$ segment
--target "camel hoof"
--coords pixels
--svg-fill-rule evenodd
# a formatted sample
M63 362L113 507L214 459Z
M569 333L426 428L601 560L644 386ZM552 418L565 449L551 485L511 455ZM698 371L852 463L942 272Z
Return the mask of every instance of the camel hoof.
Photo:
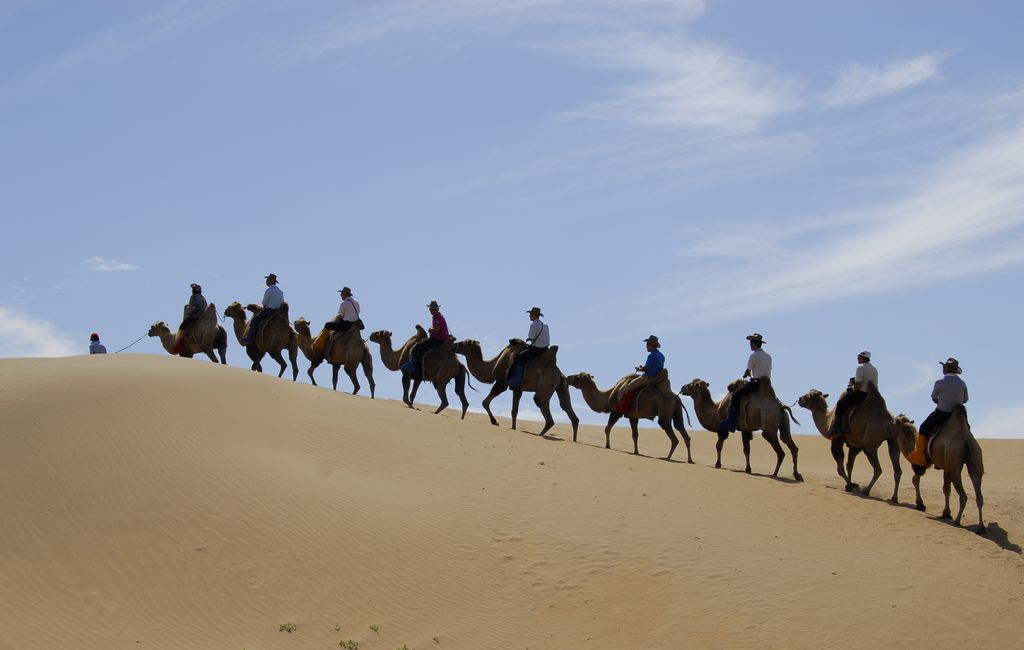
M943 512L938 518L942 520L950 520L952 519L951 514L950 512Z
M690 464L694 464L694 460L693 462L692 458L688 458L687 463Z
M744 471L746 472L744 473L751 474L752 472L752 471L750 467L746 467ZM773 474L773 478L775 475L776 474Z
M794 479L798 482L803 482L804 480L801 474L797 473L794 473Z
M922 512L926 511L926 507L924 503L920 502L918 502L915 506L917 510Z
M859 485L854 483L848 483L845 487L845 491L848 492L852 492L857 489L859 489Z
M898 505L899 503L898 499L896 497L892 497L888 499L887 498L887 503L893 504L894 505Z
M720 462L715 462L717 463L713 466L717 469L720 469L722 466Z
M980 536L987 537L987 528L984 524L979 524L974 532Z
M606 444L605 450L606 449L610 449L610 444Z
M862 495L867 496L871 495L870 494L870 490L866 488L860 491Z

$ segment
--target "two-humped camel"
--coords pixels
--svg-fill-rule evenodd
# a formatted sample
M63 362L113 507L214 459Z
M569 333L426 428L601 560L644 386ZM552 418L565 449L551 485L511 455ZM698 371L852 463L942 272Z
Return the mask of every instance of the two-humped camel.
M795 420L790 409L775 397L769 380L761 378L761 386L758 392L747 396L741 407L738 422L741 433L747 473L751 473L750 458L750 442L755 431L760 430L764 439L769 443L777 455L777 464L771 476L776 478L786 454L779 443L779 434L793 455L793 475L795 480L804 481L798 470L798 449L792 437L789 418ZM720 402L715 402L711 396L708 383L699 378L682 387L679 393L693 398L697 419L707 431L715 432L728 412L733 390L739 385L739 381L731 382L728 393ZM719 433L716 445L717 458L715 468L721 468L721 451L729 433Z
M226 351L228 343L227 332L218 322L215 304L210 304L199 316L196 321L187 331L184 340L184 349L178 355L189 359L195 354L202 352L208 356L211 361L218 363L214 350L219 354L221 364L226 364ZM168 353L174 354L174 350L177 334L171 332L168 325L162 321L158 321L151 326L148 333L149 337L159 337L162 345Z
M467 378L466 368L460 363L453 352L451 340L427 352L422 360L423 372L423 379L411 380L409 373L401 370L401 366L409 359L412 347L427 337L427 333L421 325L416 325L416 333L397 350L392 348L392 332L383 330L371 333L369 340L379 345L382 363L390 370L402 372L403 401L409 408L414 408L414 400L420 384L424 380L429 381L433 384L440 398L440 404L434 413L438 414L449 406L446 389L447 384L454 379L456 392L462 404L461 418L465 418L469 403L465 393ZM410 381L413 386L410 393Z
M962 484L962 469L966 467L974 488L979 520L976 532L981 535L988 533L983 516L984 501L981 489L984 470L982 451L970 428L965 407L956 406L952 415L939 431L929 437L928 455L937 469L943 470L943 491L945 498L945 506L940 519L951 519L950 500L950 486L955 487L959 497L959 510L954 522L959 527L967 502L967 495ZM906 456L914 450L918 432L913 421L901 414L893 420L901 452ZM912 480L916 493L916 505L918 510L924 511L925 507L920 491L920 479L927 468L912 464L914 475Z
M539 435L543 436L555 425L550 406L551 395L557 395L561 407L569 418L573 431L573 442L577 439L579 420L572 407L567 383L556 363L558 346L552 346L543 354L526 365L522 387L513 390L513 399L511 415L512 429L516 430L519 405L523 392L533 392L535 403L543 415L545 424ZM492 424L499 425L490 408L492 400L507 389L507 374L516 354L526 347L526 341L514 338L492 359L484 360L480 342L475 340L460 340L453 345L454 352L465 356L469 372L479 381L493 386L482 404Z
M860 491L867 496L883 472L878 457L878 450L883 442L887 443L894 476L894 490L888 502L898 503L898 493L902 472L900 464L900 453L892 415L888 410L885 401L873 383L868 382L867 398L848 415L849 429L831 440L831 452L837 464L837 473L846 482L845 490L852 491L859 487L852 479L852 470L856 456L863 451L873 469L872 480ZM808 393L798 399L798 404L811 412L816 427L824 437L834 423L835 409L829 409L827 401L828 395L812 388ZM850 449L844 470L844 444Z
M320 355L313 351L313 340L309 322L301 317L293 323L297 336L297 345L311 364L307 373L313 385L317 385L314 375L315 369L325 361L332 366L332 387L337 390L339 370L343 366L353 385L353 395L358 394L361 387L356 374L357 368L361 365L368 382L372 399L375 394L375 383L373 377L373 362L369 347L354 327L347 332L333 332L328 340L327 347Z
M663 394L655 384L642 387L635 395L632 409L625 414L630 423L634 447L634 454L639 455L638 444L638 419L655 419L669 438L671 447L666 458L670 460L679 442L673 430L673 426L678 430L686 445L688 463L693 463L690 451L690 437L685 428L683 417L683 406L681 400L673 394L669 397ZM633 374L622 377L610 390L600 391L592 375L584 372L569 376L565 379L569 385L580 390L589 407L597 413L610 413L609 420L605 428L606 440L606 449L610 449L610 433L615 422L623 416L613 410L622 398L627 386L637 375Z
M248 356L253 361L252 370L262 372L261 360L266 353L281 365L278 377L282 377L288 366L282 355L282 350L287 349L292 368L293 381L297 379L298 370L297 361L297 336L288 319L288 303L283 303L281 307L267 320L260 326L252 344L244 345ZM223 315L232 319L234 332L240 344L245 337L249 321L244 309L257 313L262 310L262 306L251 304L244 308L238 301L230 303Z

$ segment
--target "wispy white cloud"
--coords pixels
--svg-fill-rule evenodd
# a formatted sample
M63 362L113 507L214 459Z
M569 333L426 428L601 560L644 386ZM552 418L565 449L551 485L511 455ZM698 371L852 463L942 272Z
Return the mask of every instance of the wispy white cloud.
M748 240L744 249L752 262L733 264L714 281L694 286L689 307L702 313L702 318L727 319L860 295L922 285L1024 263L1024 132L1024 126L991 136L981 143L954 154L933 168L910 195L894 202L839 215L818 217L823 230L813 238L790 236L773 243L778 249L771 259L783 261L764 264L756 237Z
M920 55L910 59L895 61L882 66L870 67L851 62L841 73L834 85L823 97L825 105L835 107L859 105L873 99L896 92L924 82L939 75L939 66L949 53L933 52Z
M52 324L11 308L0 306L0 357L41 357L64 356L81 353L82 347L63 334Z
M594 101L565 114L571 116L636 123L650 126L710 128L731 132L747 132L756 128L769 118L801 106L801 82L718 44L689 39L684 34L658 35L648 32L633 31L622 35L604 34L590 38L566 40L559 47L592 66L628 72L636 80L608 91L609 98Z
M89 266L91 270L99 272L111 272L134 271L141 269L137 265L110 258L96 256L85 259L85 263Z

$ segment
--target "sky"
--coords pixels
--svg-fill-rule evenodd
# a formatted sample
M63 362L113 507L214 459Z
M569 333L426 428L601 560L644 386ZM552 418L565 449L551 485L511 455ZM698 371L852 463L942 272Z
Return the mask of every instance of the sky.
M812 387L838 395L854 373L858 351L871 350L890 409L920 420L931 411L930 390L947 356L959 358L970 393L971 426L978 437L1024 437L1024 405L1010 358L1022 330L1021 284L1024 272L1024 4L1000 2L761 2L678 0L435 0L428 2L64 2L0 1L0 154L3 292L0 296L0 357L83 354L95 330L111 352L136 340L157 320L177 323L194 281L217 307L260 300L266 273L277 273L293 316L327 321L337 309L337 289L352 286L369 330L388 329L401 341L429 319L425 304L437 299L455 337L481 340L488 357L528 328L527 308L543 308L563 373L590 371L604 388L645 360L644 337L659 335L675 387L700 376L718 396L746 367L748 333L761 332L774 359L773 385L788 404ZM378 396L397 397L401 382L377 360ZM146 337L125 353L165 354L156 339ZM603 422L573 390L573 404L587 422ZM228 362L249 366L232 337ZM809 413L796 408L800 432L811 432ZM487 392L468 393L475 409Z

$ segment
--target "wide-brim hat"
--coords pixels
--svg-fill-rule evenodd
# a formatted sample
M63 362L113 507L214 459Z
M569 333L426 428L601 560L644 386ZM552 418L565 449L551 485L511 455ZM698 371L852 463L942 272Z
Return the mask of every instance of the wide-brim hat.
M870 361L871 357L871 352L866 350L865 350L858 353L858 356L863 357L864 357Z
M348 287L347 286L337 291L340 293L347 293L351 295L352 294L352 290Z
M193 289L197 289L201 291L202 289L201 285L200 285L197 283L193 283L189 286Z
M544 316L544 314L542 313L540 308L535 306L530 309L525 313L532 314L536 314L539 316Z
M652 344L656 347L660 348L661 345L658 337L652 334L647 338L643 342Z
M962 370L957 359L950 357L945 361L940 363L943 367L945 369L955 374L961 374Z
M765 342L761 334L759 333L754 333L747 336L745 340L752 341L756 342L764 345Z
M437 300L432 300L427 306L432 309L439 309L440 305L435 301Z
M277 278L276 274L272 273L266 276L265 275L265 279L270 280L276 282Z

